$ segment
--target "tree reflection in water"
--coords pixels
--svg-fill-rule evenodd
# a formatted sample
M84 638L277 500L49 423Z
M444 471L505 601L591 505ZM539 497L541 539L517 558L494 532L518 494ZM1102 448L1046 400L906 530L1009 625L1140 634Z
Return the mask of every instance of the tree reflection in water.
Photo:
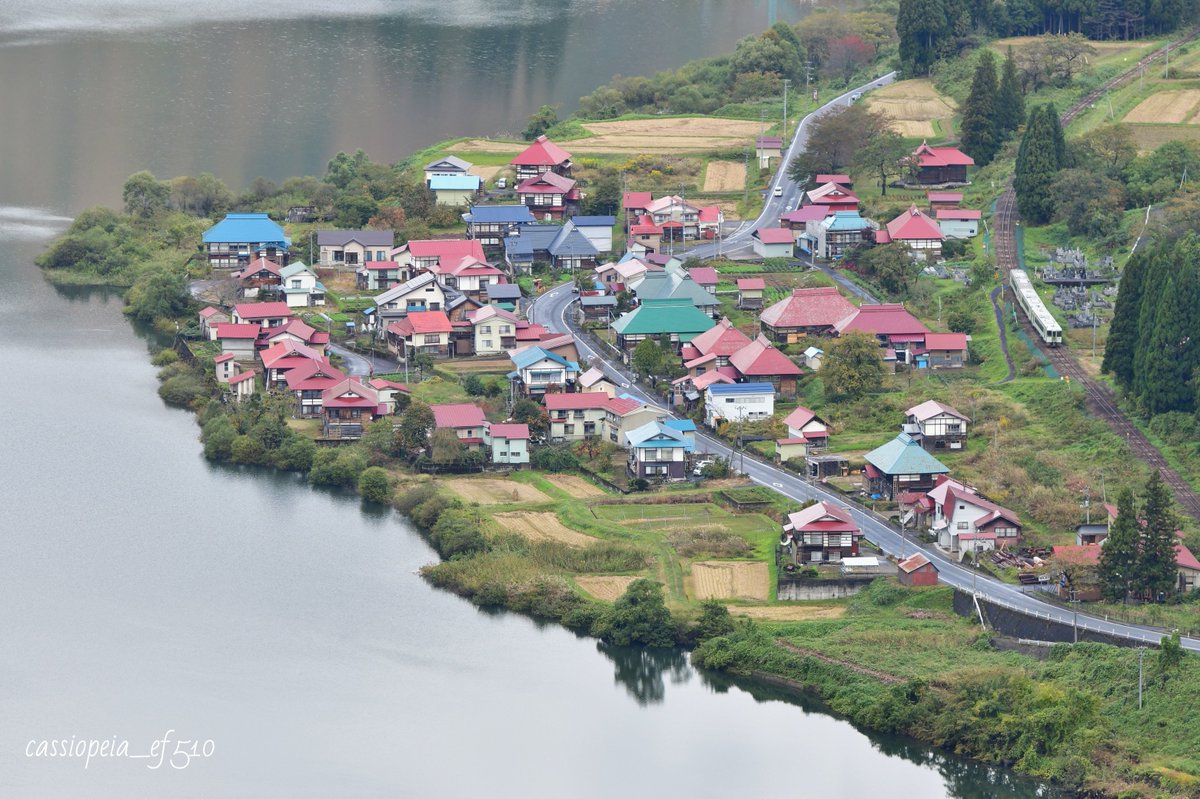
M672 684L683 684L691 678L693 671L683 650L671 648L657 648L623 647L597 642L597 650L615 664L614 680L618 684L624 686L631 696L642 706L661 703L665 696L665 678L669 678Z

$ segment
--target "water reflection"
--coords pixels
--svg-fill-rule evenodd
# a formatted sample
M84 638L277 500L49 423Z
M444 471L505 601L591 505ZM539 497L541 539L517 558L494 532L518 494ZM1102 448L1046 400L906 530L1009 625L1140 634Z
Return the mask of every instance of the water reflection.
M612 661L615 667L614 682L622 686L639 705L645 706L662 703L666 695L666 679L677 686L688 682L694 673L683 650L674 649L646 648L612 646L601 641L596 644L597 650Z

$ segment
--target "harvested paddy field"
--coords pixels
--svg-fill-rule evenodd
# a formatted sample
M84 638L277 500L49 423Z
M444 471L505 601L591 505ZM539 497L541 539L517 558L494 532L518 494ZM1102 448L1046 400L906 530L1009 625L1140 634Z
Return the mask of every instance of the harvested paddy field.
M660 119L628 120L584 123L583 127L593 135L586 138L555 142L575 155L636 152L676 154L686 152L739 149L759 135L760 123L756 121L701 117L679 117ZM518 153L526 146L520 143L474 139L455 145L453 149L455 153L485 152Z
M545 474L545 480L575 498L585 498L599 496L603 496L605 492L597 486L576 475L562 474Z
M767 564L762 562L736 561L707 561L692 564L691 594L694 599L747 599L764 601L768 599L769 581L769 572Z
M597 543L598 539L581 533L567 527L552 512L507 512L494 514L493 518L505 528L534 541L554 541L578 547L588 546Z
M441 482L463 500L484 504L495 504L515 502L541 502L549 499L546 495L533 486L509 480L478 478L455 478Z
M729 606L730 614L764 621L801 621L834 619L841 618L846 612L846 606L775 605L762 607L751 607Z
M745 186L746 174L745 163L719 160L713 160L708 163L702 190L706 192L723 192L742 191Z
M935 138L949 135L951 128L950 121L956 112L953 100L940 94L929 79L914 79L897 82L871 92L866 101L870 110L884 112L892 121L892 127L903 136L910 137Z
M614 601L621 596L632 582L638 578L634 576L594 576L578 576L574 578L576 583L589 594L598 599L606 601Z
M1189 142L1200 141L1200 124L1154 124L1138 123L1125 125L1131 133L1139 153L1143 154L1151 152L1169 141L1182 141Z
M468 172L481 178L485 182L490 180L498 174L504 167L496 165L495 166L487 165L472 165Z
M1123 121L1137 123L1177 123L1190 122L1195 125L1198 120L1194 118L1197 104L1200 103L1200 89L1159 91L1149 96L1135 107L1125 117Z

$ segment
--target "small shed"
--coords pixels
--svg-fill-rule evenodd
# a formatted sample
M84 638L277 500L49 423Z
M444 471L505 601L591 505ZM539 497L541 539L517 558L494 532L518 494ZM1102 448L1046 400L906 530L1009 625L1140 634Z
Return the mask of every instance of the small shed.
M750 310L761 309L763 305L766 286L764 278L741 278L736 281L738 292L737 305L738 309L746 309Z
M859 556L841 559L841 573L845 576L870 576L885 575L894 573L895 569L890 562L874 556Z
M911 586L927 586L936 585L938 581L938 568L922 553L916 553L900 561L897 565L898 569L898 579L901 584Z
M816 479L823 479L829 477L840 477L849 475L849 461L846 456L835 454L825 454L815 455L811 454L805 457L808 477Z
M792 232L785 228L759 228L752 233L753 247L756 254L763 258L789 258L793 256L794 240Z

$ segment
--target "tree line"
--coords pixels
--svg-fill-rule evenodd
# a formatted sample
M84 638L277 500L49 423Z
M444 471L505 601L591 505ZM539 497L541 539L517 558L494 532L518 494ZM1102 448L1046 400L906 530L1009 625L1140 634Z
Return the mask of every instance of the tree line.
M1176 547L1178 522L1173 513L1171 495L1156 470L1148 480L1139 501L1128 487L1119 495L1116 519L1112 521L1109 534L1101 551L1099 566L1099 575L1103 597L1111 601L1124 601L1130 596L1158 600L1172 593L1177 587Z

